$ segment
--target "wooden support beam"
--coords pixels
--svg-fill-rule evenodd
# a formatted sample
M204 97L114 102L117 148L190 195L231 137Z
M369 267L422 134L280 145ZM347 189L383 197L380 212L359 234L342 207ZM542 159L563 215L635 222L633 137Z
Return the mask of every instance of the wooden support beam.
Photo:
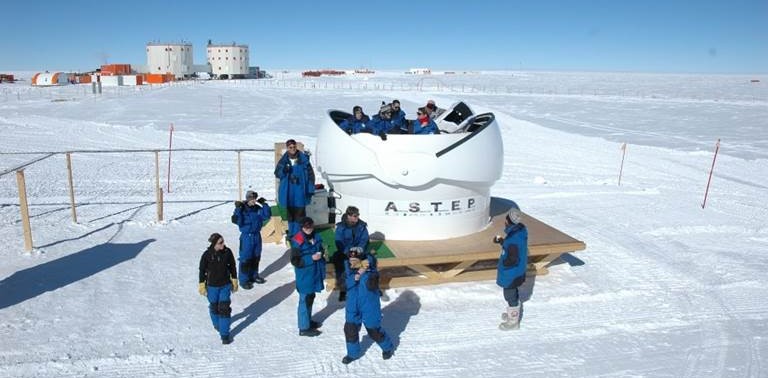
M73 180L72 168L71 157L71 153L67 151L66 156L67 172L69 193L71 208L71 212L73 223L77 223L77 219L75 199L74 193Z
M433 269L425 265L419 264L412 265L407 265L407 267L425 276L431 280L441 280L441 275Z
M440 273L443 278L451 278L456 276L460 274L465 270L476 263L479 260L467 260L460 263L447 271Z
M237 151L237 172L238 194L238 200L241 201L243 200L242 195L243 195L242 186L241 163L241 151Z
M19 199L21 214L21 218L24 237L24 246L26 251L28 252L32 251L33 246L32 241L31 227L30 222L26 190L25 178L23 169L16 171L17 184L19 193Z
M162 189L160 186L160 181L159 158L159 151L155 151L155 188L156 194L157 216L157 221L160 222L163 220L163 194Z

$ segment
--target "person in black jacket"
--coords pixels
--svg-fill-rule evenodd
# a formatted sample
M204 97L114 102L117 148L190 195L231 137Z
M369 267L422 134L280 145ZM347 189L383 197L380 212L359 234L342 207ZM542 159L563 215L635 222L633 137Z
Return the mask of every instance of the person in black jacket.
M219 333L223 344L231 343L230 331L231 321L231 304L230 295L238 290L238 284L236 264L232 251L225 245L223 237L217 233L212 233L208 240L210 244L201 257L199 267L199 291L200 295L206 296L209 302L209 311L213 326Z

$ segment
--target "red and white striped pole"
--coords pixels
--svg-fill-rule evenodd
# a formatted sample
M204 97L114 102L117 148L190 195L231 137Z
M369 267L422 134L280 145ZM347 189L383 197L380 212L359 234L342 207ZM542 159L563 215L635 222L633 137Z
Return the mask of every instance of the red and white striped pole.
M167 193L170 193L170 185L171 163L172 141L173 130L174 132L174 127L173 123L170 124L169 133L169 140L168 159L168 163L167 184Z
M625 158L627 146L624 142L620 148L623 152L622 153L622 157L619 175L618 180L618 186L622 185L621 184L621 180L623 171L623 166Z
M718 139L716 144L715 153L714 153L712 165L710 171L708 180L705 191L704 198L702 205L701 205L703 210L704 209L706 204L708 193L715 164L720 145L720 139Z

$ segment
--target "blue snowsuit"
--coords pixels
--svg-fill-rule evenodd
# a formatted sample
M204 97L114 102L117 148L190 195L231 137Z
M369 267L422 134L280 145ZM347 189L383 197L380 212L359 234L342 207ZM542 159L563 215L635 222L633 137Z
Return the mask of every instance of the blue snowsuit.
M366 222L359 220L354 226L350 226L347 221L347 214L344 214L340 222L336 224L335 235L335 243L337 251L332 257L335 271L336 285L340 290L345 290L344 281L344 262L347 258L350 248L355 247L360 247L363 251L367 251L369 240L369 235Z
M439 134L439 131L435 122L431 119L429 119L428 123L422 126L421 122L418 119L413 122L414 128L414 134L420 135L427 134Z
M262 249L261 229L263 224L267 222L271 216L271 207L265 202L251 207L246 204L240 207L236 207L233 213L233 220L237 223L240 233L239 262L240 266L239 271L239 281L242 286L249 281L253 282L256 277L259 277L259 266Z
M379 274L376 267L376 260L374 256L368 255L369 268L355 281L355 276L359 271L350 266L349 261L345 261L345 267L347 295L345 307L345 323L344 327L347 355L353 359L359 358L362 352L359 341L359 332L363 324L368 334L379 346L385 352L394 350L394 346L389 336L381 326L382 317L379 288Z
M378 115L374 115L371 120L368 124L370 133L377 135L385 134L389 132L392 128L392 124L391 120L382 118Z
M504 289L504 297L507 301L509 306L513 307L519 305L519 294L518 289L524 282L527 268L528 254L528 235L527 228L521 223L510 225L505 228L505 236L497 266L497 278L496 283Z
M370 128L366 125L371 121L368 115L363 114L360 120L354 117L354 115L341 122L339 126L340 128L349 134L356 134L362 132L369 132Z
M401 108L397 113L393 113L391 119L392 129L398 129L400 133L405 133L408 129L408 125L405 118L406 114ZM388 132L392 131L390 129Z
M316 261L311 258L317 252L325 253L320 235L316 233L306 234L301 230L291 238L291 263L294 267L296 285L296 289L299 294L298 315L298 327L300 331L306 330L310 329L312 308L315 297L315 293L323 291L326 268L326 263L323 257Z
M275 177L280 180L278 192L278 202L281 207L287 209L288 215L289 237L291 237L301 230L299 223L306 214L305 207L311 202L311 198L315 190L315 175L307 154L301 151L297 151L296 158L296 164L292 165L288 152L284 153L277 164L274 173Z

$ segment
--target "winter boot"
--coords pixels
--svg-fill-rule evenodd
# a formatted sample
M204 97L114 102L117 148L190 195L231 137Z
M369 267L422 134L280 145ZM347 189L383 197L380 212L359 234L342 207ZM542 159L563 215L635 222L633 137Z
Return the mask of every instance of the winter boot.
M389 359L393 356L394 352L394 350L389 350L391 351L383 351L382 353L382 357L384 360L388 360Z
M246 290L249 290L253 288L253 284L249 281L246 282L240 285L240 287Z
M506 313L501 314L504 321L498 326L502 330L512 330L519 329L519 318L521 305L516 306L512 306L508 307Z
M256 276L253 280L254 283L259 284L263 284L267 281L265 279L259 276Z
M317 322L313 320L310 320L310 328L312 329L316 329L321 328L323 324L321 322Z
M227 345L231 343L232 341L232 340L231 336L227 335L228 336L222 336L221 338L222 344Z
M319 330L310 328L310 329L305 330L301 330L299 333L300 336L313 337L320 335L322 333Z
M345 356L344 358L343 356L342 363L344 364L348 364L355 360L355 359L349 356Z
M346 298L346 291L339 291L338 301L341 302L345 302Z

